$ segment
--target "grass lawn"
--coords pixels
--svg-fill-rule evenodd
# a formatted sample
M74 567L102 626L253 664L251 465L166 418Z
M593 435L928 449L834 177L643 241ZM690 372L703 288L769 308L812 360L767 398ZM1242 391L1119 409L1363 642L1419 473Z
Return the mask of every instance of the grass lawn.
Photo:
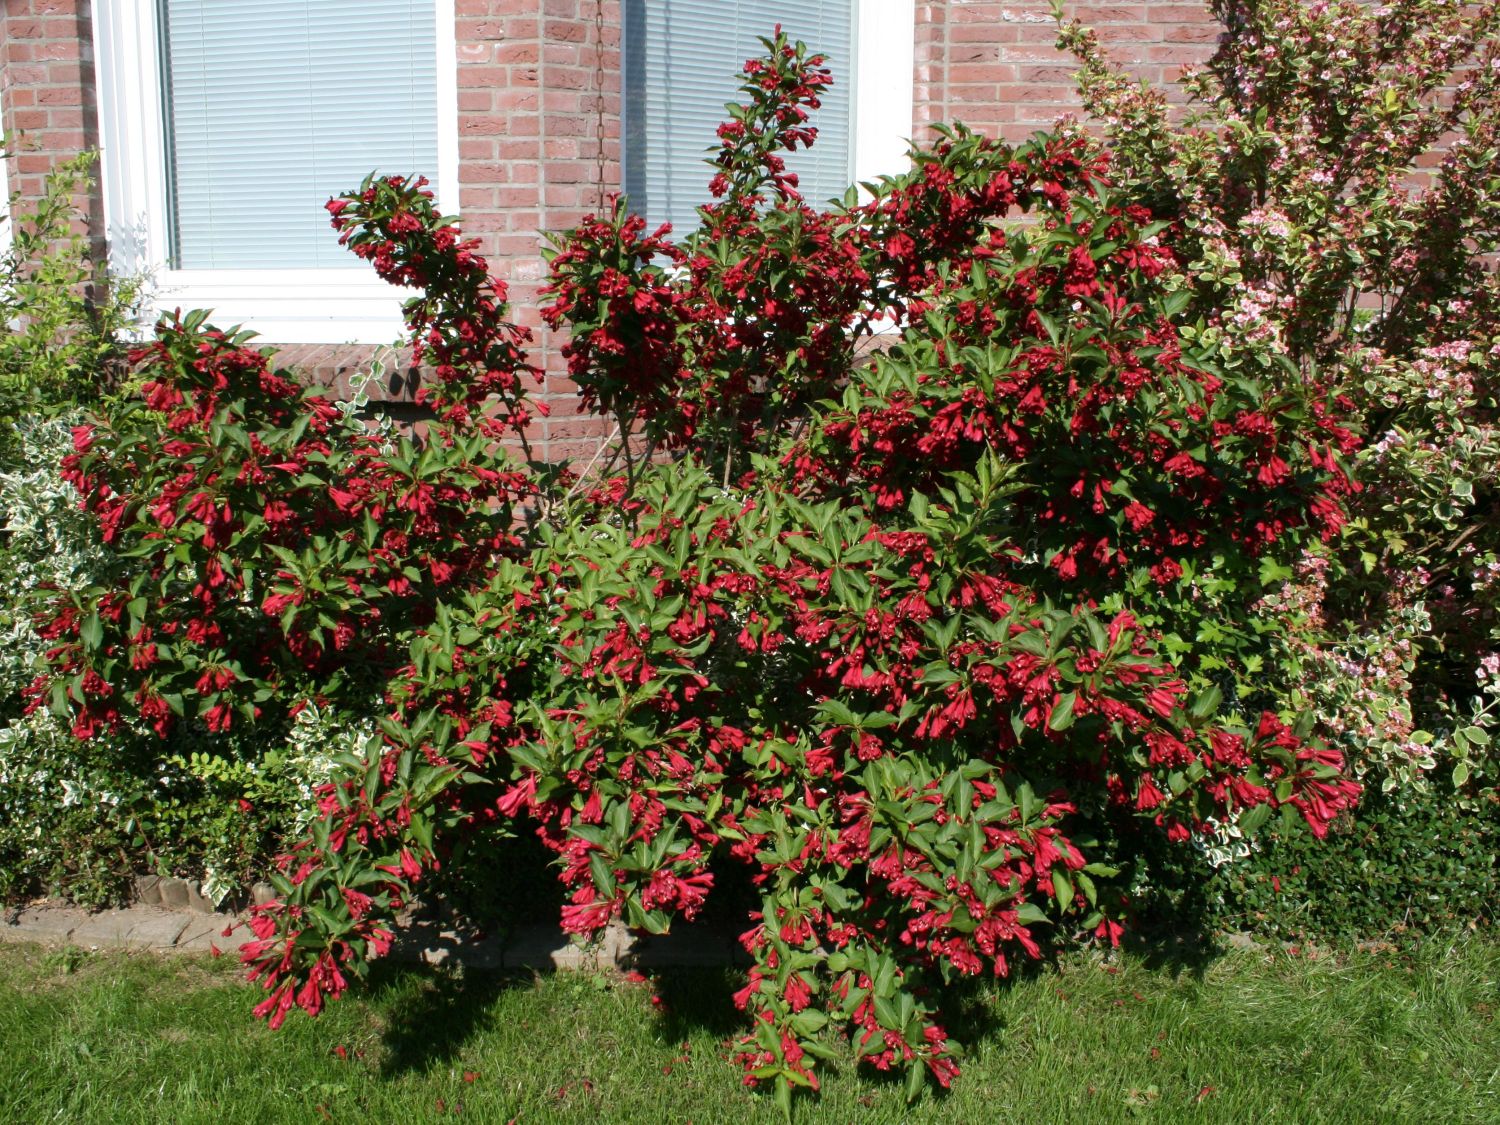
M773 1103L742 1088L725 1041L738 1029L730 971L674 971L646 984L588 976L455 975L393 968L315 1022L298 1017L276 1034L248 1018L252 999L227 961L0 946L0 1120L19 1122L401 1122L461 1118L481 1122L751 1122L780 1120ZM844 1068L824 1073L824 1097L797 1106L801 1122L1377 1122L1500 1122L1500 942L1477 938L1436 944L1410 955L1358 953L1318 958L1231 951L1194 963L1143 951L1112 966L1082 956L1004 987L981 986L968 997L955 1027L970 1045L963 1075L946 1097L930 1091L908 1108L899 1085Z

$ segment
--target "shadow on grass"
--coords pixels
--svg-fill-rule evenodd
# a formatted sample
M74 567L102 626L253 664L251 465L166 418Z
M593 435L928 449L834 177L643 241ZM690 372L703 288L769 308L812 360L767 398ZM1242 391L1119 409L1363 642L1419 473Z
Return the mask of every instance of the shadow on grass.
M1155 931L1127 932L1122 942L1122 948L1141 962L1143 966L1154 972L1165 972L1175 980L1187 976L1196 981L1202 981L1209 967L1224 954L1224 947L1217 936L1207 929L1180 931Z
M371 974L371 990L384 1001L379 1006L387 1018L383 1036L386 1053L382 1068L387 1076L426 1071L456 1059L468 1041L487 1023L496 1000L509 989L531 986L531 973L430 968L388 964L377 967Z
M744 985L745 969L725 966L721 968L662 968L649 973L656 993L661 998L659 1017L662 1033L669 1042L684 1039L695 1033L706 1033L720 1039L736 1037L749 1028L748 1020L735 1006L732 995Z
M658 1024L662 1037L671 1043L705 1033L729 1045L751 1030L751 1021L734 1004L734 993L745 984L745 968L660 968L651 974L654 990L661 999ZM951 1037L968 1045L1004 1034L1007 1022L992 1001L997 984L989 979L964 978L945 987L939 1019ZM906 1076L898 1071L883 1072L864 1064L858 1068L861 1077L878 1086L903 1084ZM840 1034L848 1053L838 1068L852 1073L855 1065L852 1045ZM1024 969L1016 975L1020 980L1044 969L1038 967ZM932 1087L933 1096L945 1096L946 1091ZM1010 982L1000 982L998 987L1007 987Z

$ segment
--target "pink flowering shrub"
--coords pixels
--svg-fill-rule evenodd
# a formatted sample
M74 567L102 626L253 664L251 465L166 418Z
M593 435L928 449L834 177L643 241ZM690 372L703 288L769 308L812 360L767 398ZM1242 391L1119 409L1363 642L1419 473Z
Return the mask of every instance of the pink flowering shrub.
M320 399L283 388L264 357L190 319L164 325L143 357L147 401L81 434L72 471L114 543L145 560L130 589L89 591L52 608L53 672L37 687L87 735L126 716L192 714L219 726L287 715L305 698L345 706L351 656L378 685L386 715L380 731L320 792L313 830L279 862L277 902L256 910L242 956L267 995L256 1011L278 1026L295 1007L314 1014L392 940L392 916L471 834L531 830L556 854L567 931L590 936L615 919L653 933L698 916L725 865L743 865L760 898L741 940L754 962L737 1000L749 1023L738 1058L782 1103L817 1079L839 1028L868 1065L947 1085L959 1069L940 1015L943 982L1009 967L1079 935L1119 940L1133 837L1188 840L1229 819L1251 832L1274 813L1320 837L1359 794L1338 753L1249 699L1228 699L1210 680L1213 640L1196 637L1179 669L1151 617L1188 629L1173 599L1210 563L1234 575L1287 563L1344 526L1353 440L1328 389L1234 369L1183 331L1186 281L1167 230L1109 184L1107 166L1079 135L1041 135L1013 149L956 127L868 201L817 212L800 198L777 153L815 140L808 116L829 78L819 59L779 35L747 69L744 104L726 125L701 228L674 244L617 208L558 241L547 318L569 329L572 378L634 438L681 455L562 489L501 455L493 440L525 427L522 344L481 261L414 183L379 179L329 205L342 238L388 278L420 289L407 315L437 374L428 439L387 449ZM892 329L865 355L875 325Z
M1494 800L1495 764L1489 751L1496 714L1488 667L1500 646L1495 580L1500 534L1495 518L1500 300L1492 258L1500 246L1500 185L1494 156L1500 139L1500 6L1439 0L1316 0L1216 0L1210 7L1226 29L1210 62L1184 79L1187 107L1173 110L1163 92L1140 84L1111 66L1093 33L1064 23L1059 43L1080 60L1079 87L1090 115L1102 124L1117 183L1167 224L1191 277L1189 319L1183 330L1231 371L1250 365L1286 385L1317 379L1343 393L1369 444L1350 464L1356 493L1344 531L1288 569L1267 567L1259 620L1269 624L1268 661L1244 669L1272 687L1285 709L1316 712L1320 729L1387 789L1423 788L1436 767L1464 802Z

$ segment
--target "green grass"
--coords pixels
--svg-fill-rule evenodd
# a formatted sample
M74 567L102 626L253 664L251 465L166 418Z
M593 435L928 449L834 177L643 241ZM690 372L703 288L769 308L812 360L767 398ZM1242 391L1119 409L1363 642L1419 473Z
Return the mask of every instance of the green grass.
M320 1021L291 1020L279 1034L249 1020L252 995L223 961L0 947L0 1120L20 1122L401 1122L461 1118L478 1122L752 1122L780 1120L770 1100L743 1089L725 1043L738 1029L730 972L676 972L645 985L584 975L536 977L387 970L366 990L328 1010ZM1435 1122L1500 1122L1500 943L1479 938L1429 946L1411 955L1356 953L1319 959L1235 951L1193 963L1144 952L1108 966L1082 956L1006 987L983 986L965 998L955 1026L971 1045L964 1074L947 1097L930 1091L908 1108L899 1085L843 1067L826 1073L823 1099L799 1103L797 1120L809 1122Z

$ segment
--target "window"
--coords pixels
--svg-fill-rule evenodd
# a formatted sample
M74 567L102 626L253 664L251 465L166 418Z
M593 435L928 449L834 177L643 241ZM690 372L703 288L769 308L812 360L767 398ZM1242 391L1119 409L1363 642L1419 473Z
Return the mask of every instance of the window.
M847 185L903 170L912 116L913 0L624 0L624 188L633 205L652 225L669 221L678 232L696 227L695 208L709 200L705 150L716 144L715 127L726 118L724 104L736 99L743 61L764 51L759 41L779 23L790 37L827 56L835 81L812 120L820 132L812 150L794 153L787 165L798 173L803 196L814 203L842 194Z
M337 245L322 204L371 171L429 176L445 211L456 211L457 121L453 0L97 0L96 9L104 179L112 260L116 268L154 272L157 310L208 306L219 324L246 323L269 341L284 343L390 342L399 331L402 294Z

